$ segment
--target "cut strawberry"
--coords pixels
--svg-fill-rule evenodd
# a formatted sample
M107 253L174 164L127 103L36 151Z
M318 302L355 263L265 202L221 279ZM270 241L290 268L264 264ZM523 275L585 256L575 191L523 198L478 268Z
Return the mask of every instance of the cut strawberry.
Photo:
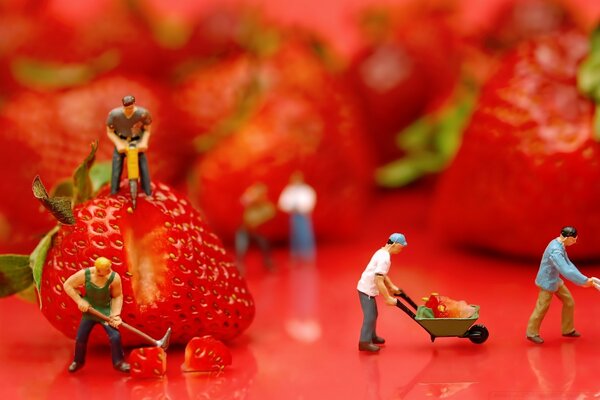
M182 368L183 372L202 372L221 371L227 366L232 364L232 358L229 349L220 341L210 336L204 336L202 337L195 337L190 340L185 349L185 359Z
M160 347L145 347L132 350L129 357L129 362L131 366L130 376L137 378L161 378L166 374L167 368L167 361L166 352Z

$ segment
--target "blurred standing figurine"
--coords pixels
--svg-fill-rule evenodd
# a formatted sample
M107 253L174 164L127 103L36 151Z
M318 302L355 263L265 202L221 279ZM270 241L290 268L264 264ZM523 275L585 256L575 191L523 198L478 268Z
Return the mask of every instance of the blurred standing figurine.
M117 370L126 373L130 371L130 365L124 361L124 354L121 342L121 335L117 328L122 322L120 316L123 300L121 280L120 275L111 269L112 263L106 258L100 257L95 260L93 267L83 269L70 276L63 285L66 294L74 300L83 314L77 333L76 339L74 360L68 368L69 372L74 372L83 367L85 360L88 338L94 326L99 323L108 335L110 342L113 367ZM87 312L92 307L109 318L111 323L104 322ZM76 289L85 286L85 294L82 298Z
M126 154L130 149L135 151L131 152L138 157L138 165L132 165L135 163L129 163L128 167L130 174L135 168L135 173L139 171L141 178L141 185L144 192L149 196L151 195L150 178L147 160L145 153L148 148L148 144L151 133L151 127L152 119L150 113L144 108L136 106L134 97L130 95L123 97L122 102L123 106L113 109L108 115L106 123L108 137L115 146L112 163L111 194L118 194L123 166L123 161ZM135 184L137 189L137 175ZM131 199L135 202L135 196Z
M309 262L314 260L315 256L315 241L311 215L316 203L316 192L312 187L305 183L303 174L298 171L291 175L289 184L285 187L280 196L278 202L279 209L290 214L290 248L292 259L296 261L302 261Z
M385 343L385 340L376 334L376 324L378 313L375 297L381 293L384 297L386 304L394 306L398 301L391 295L400 293L400 289L394 285L388 275L391 264L391 254L399 254L407 244L404 234L398 233L393 233L389 238L385 246L375 252L367 266L362 274L357 286L359 298L363 314L363 320L359 342L359 351L378 352L381 348L376 345Z
M537 344L545 342L539 334L541 324L549 308L553 295L556 295L563 304L562 313L562 335L566 337L579 337L580 333L574 329L574 302L570 292L560 277L560 275L581 286L592 287L595 278L589 278L583 275L569 259L565 247L575 244L577 240L577 230L573 227L568 226L563 228L559 237L551 241L546 248L543 255L535 282L540 289L536 305L528 323L526 335L527 339Z
M255 241L261 250L265 267L270 270L274 268L271 256L269 241L260 232L260 227L270 220L274 218L276 211L274 204L269 199L267 195L268 191L267 186L262 183L257 183L247 188L240 200L244 208L242 225L236 233L235 242L238 269L242 272L244 271L244 258L248 249L251 240Z

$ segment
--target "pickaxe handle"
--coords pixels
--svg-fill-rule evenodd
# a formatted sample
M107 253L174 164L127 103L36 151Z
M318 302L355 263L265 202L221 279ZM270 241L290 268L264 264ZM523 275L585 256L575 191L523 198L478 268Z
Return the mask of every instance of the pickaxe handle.
M145 340L150 344L154 346L162 347L161 343L157 340L136 328L124 322L122 322L119 326L136 334ZM103 320L103 321L110 322L110 318L103 314L98 311L92 307L90 307L87 312L90 314Z

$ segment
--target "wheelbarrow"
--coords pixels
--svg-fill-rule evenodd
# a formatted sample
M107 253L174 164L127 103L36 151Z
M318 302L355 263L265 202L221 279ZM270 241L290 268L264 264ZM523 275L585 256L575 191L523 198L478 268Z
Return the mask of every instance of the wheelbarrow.
M453 337L468 338L472 343L481 344L485 342L489 335L488 329L482 324L474 324L478 317L479 306L475 305L470 306L475 308L475 312L473 316L469 318L434 318L424 317L424 309L429 309L424 306L419 306L407 295L402 291L396 294L396 306L402 310L421 326L424 330L428 332L433 343L437 337ZM400 300L401 299L413 308L412 310Z

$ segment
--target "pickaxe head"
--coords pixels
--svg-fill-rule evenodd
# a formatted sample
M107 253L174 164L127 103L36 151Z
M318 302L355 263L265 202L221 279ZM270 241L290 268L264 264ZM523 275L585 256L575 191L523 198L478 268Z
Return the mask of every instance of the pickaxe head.
M163 338L157 341L156 342L157 347L161 347L162 349L166 351L167 350L169 346L170 338L172 330L171 327L169 327Z

